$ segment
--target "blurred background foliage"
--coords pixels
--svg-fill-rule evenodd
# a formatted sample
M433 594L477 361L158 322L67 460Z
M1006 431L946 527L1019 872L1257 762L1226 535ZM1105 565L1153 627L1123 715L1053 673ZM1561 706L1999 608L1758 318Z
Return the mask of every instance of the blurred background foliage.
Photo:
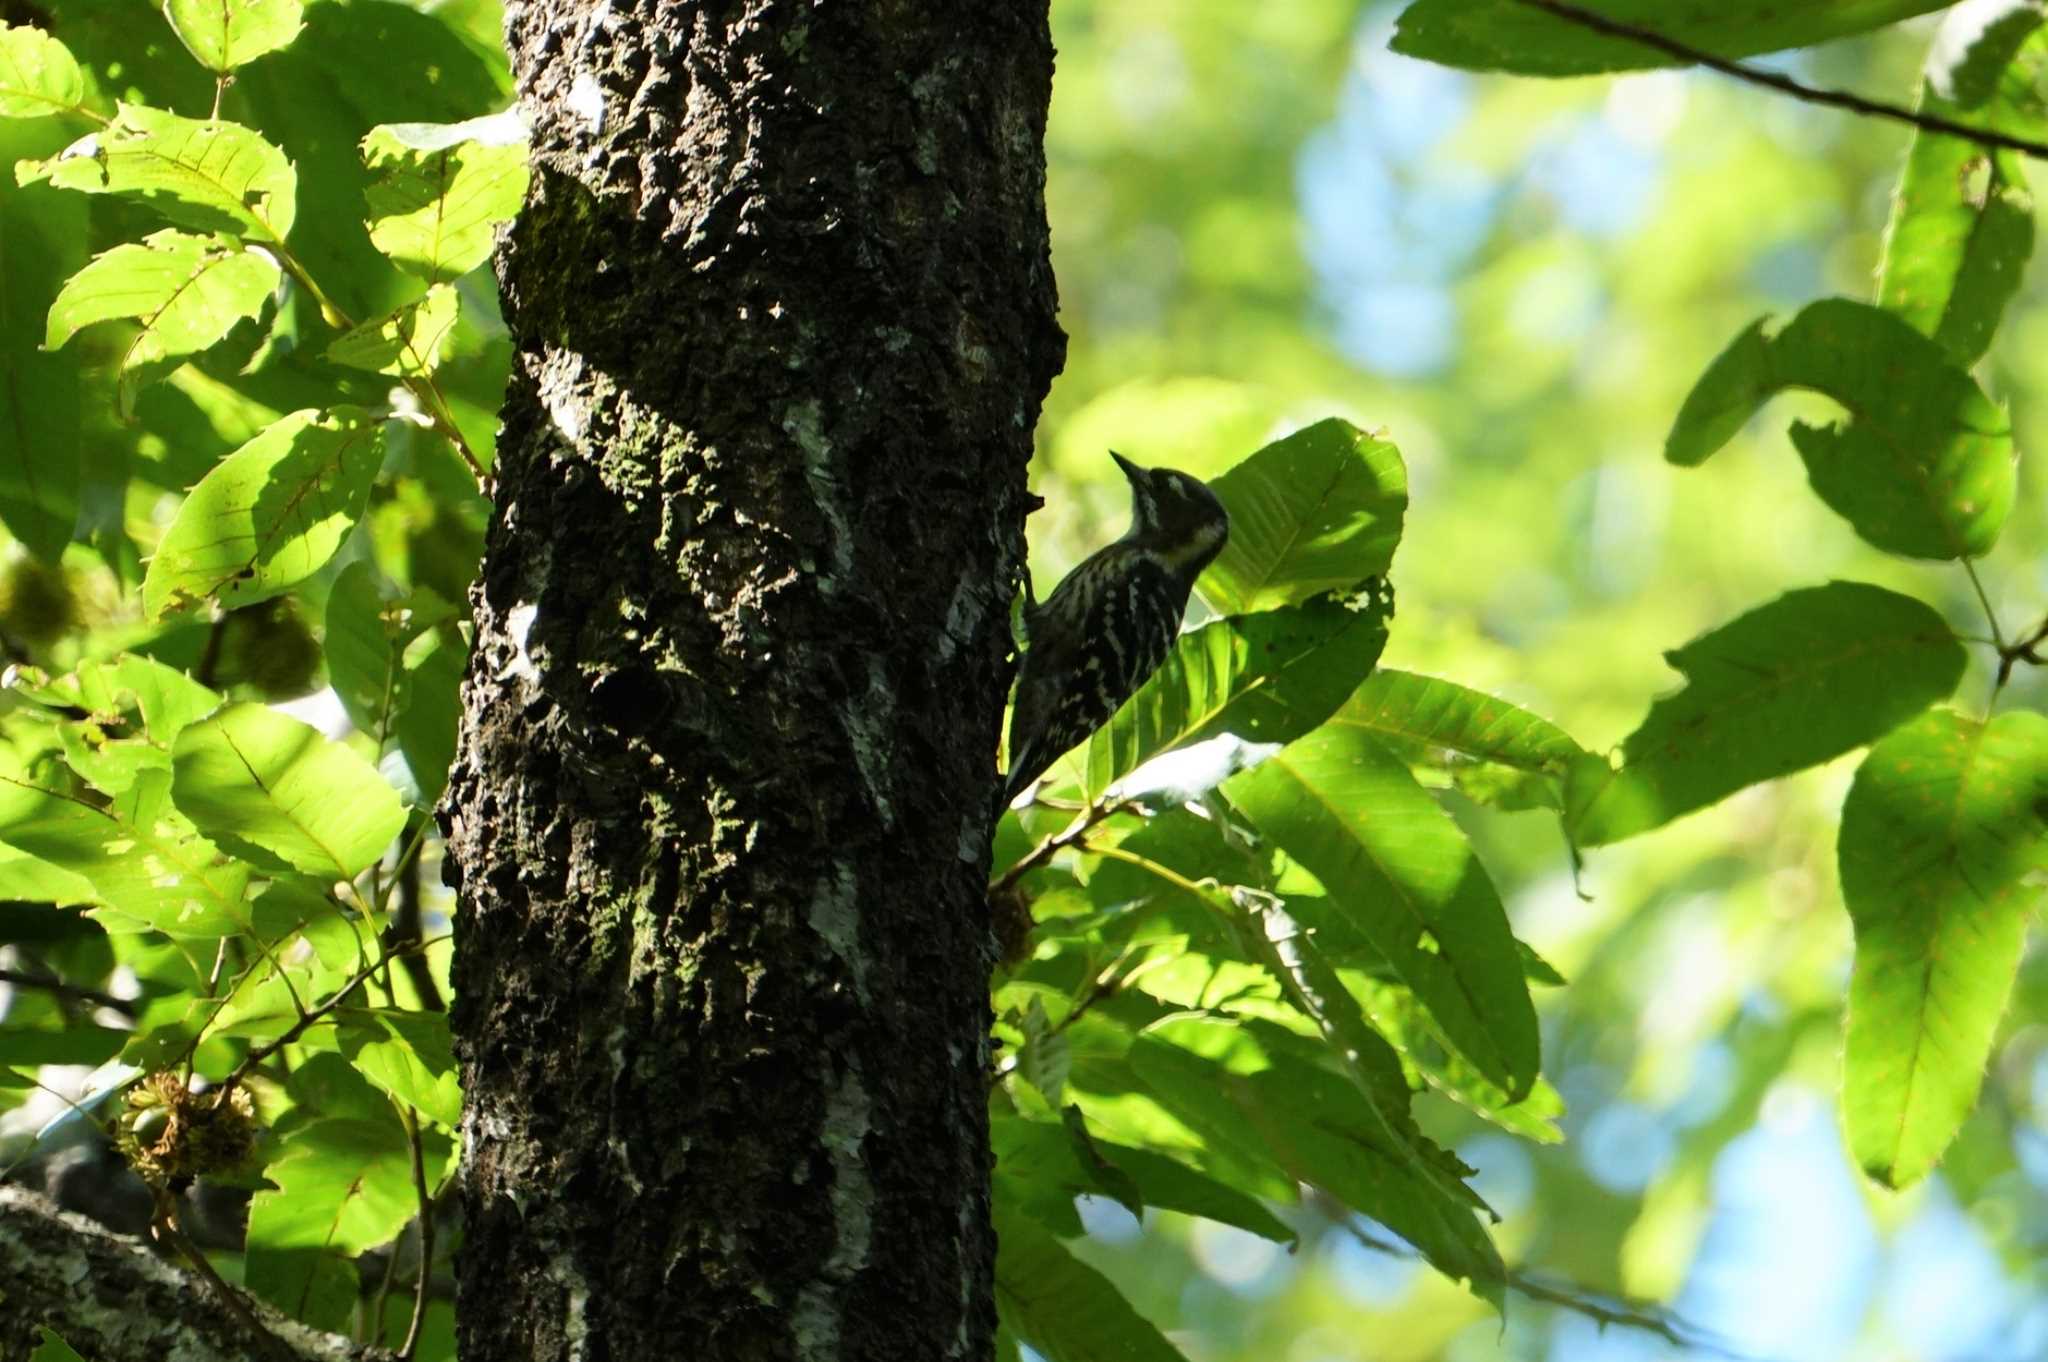
M1786 397L1705 467L1674 469L1660 457L1674 414L1707 363L1747 323L1834 293L1868 300L1907 130L1813 108L1697 71L1555 81L1465 75L1388 52L1397 6L1321 0L1251 7L1224 0L1054 0L1058 65L1048 142L1050 215L1070 355L1042 422L1032 566L1041 588L1123 524L1124 485L1104 449L1213 474L1281 431L1336 413L1399 444L1413 480L1387 665L1449 677L1533 708L1595 751L1612 747L1677 680L1661 653L1785 590L1849 576L1941 603L1961 634L1984 638L1984 620L1961 569L1880 555L1812 496L1783 417L1830 411L1824 398ZM1863 1183L1844 1149L1836 1103L1851 936L1834 868L1834 828L1854 757L1746 793L1637 841L1592 853L1577 884L1553 815L1497 812L1445 795L1499 882L1517 928L1571 983L1540 991L1546 1073L1568 1102L1561 1145L1519 1143L1426 1094L1417 1112L1479 1170L1504 1254L1538 1290L1511 1296L1507 1327L1456 1285L1308 1214L1297 1254L1223 1226L1093 1204L1085 1253L1203 1362L1405 1362L1424 1359L2014 1359L2047 1356L2048 960L2029 954L1981 1102L1935 1178L1902 1196ZM1804 78L1911 104L1933 19L1763 62ZM2048 376L2048 315L2030 278L1979 375L2011 412L2022 451L2041 447ZM2048 592L2039 472L2022 459L2019 504L1981 574L2005 623L2031 623ZM1587 1301L1655 1303L1638 1328L1538 1299L1558 1285ZM1991 686L1981 649L1956 703L1979 713ZM2040 708L2042 684L2023 675L2001 706Z

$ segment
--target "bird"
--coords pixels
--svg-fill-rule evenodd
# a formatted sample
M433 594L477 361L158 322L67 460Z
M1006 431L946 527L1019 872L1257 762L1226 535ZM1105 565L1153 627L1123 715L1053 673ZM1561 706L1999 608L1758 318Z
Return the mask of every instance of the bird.
M998 809L1007 807L1060 756L1101 727L1164 661L1178 634L1194 582L1227 544L1231 521L1220 499L1203 481L1176 469L1144 467L1110 450L1132 489L1132 521L1123 536L1092 554L1066 575L1044 602L1028 604L1023 615L1025 651L1020 664L1007 747L1010 755Z

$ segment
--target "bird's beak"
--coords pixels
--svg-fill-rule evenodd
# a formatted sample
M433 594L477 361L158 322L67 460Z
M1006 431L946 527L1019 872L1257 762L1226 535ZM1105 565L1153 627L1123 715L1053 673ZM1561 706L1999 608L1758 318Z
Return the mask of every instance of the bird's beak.
M1124 473L1128 480L1135 485L1140 482L1146 470L1115 451L1111 449L1110 455Z

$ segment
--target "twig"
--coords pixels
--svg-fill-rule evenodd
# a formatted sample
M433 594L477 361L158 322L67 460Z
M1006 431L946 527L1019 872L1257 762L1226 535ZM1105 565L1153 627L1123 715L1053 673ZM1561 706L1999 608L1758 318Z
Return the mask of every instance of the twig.
M116 997L102 991L66 982L54 974L48 975L17 969L0 969L0 984L35 989L117 1011L131 1019L138 1013L134 1001Z
M160 1241L184 1258L202 1278L236 1319L263 1341L265 1351L285 1362L296 1362L297 1355L258 1318L246 1299L220 1276L202 1251L185 1234L176 1219L174 1198L164 1189L154 1189L155 1207L151 1227Z
M999 894L1009 889L1026 874L1043 864L1060 851L1078 843L1096 826L1110 817L1138 806L1135 800L1116 800L1101 804L1089 806L1063 831L1045 839L989 885L990 895Z
M1806 102L1842 109L1856 114L1899 122L1928 132L1954 136L1991 149L2011 150L2036 159L2048 160L2048 143L2034 141L1846 91L1808 85L1785 75L1733 61L1652 30L1641 28L1564 0L1516 0L1522 4L1588 30L1650 49L1683 63L1698 65Z
M1745 1356L1713 1341L1711 1335L1659 1305L1609 1295L1575 1284L1551 1285L1522 1270L1506 1270L1504 1283L1519 1295L1587 1317L1604 1328L1611 1325L1649 1333L1677 1347L1709 1351L1731 1359ZM1323 1205L1325 1217L1365 1248L1394 1257L1413 1260L1420 1257L1418 1251L1371 1234L1347 1215L1338 1213L1334 1207Z
M312 1026L345 1003L352 994L381 970L399 949L393 949L362 968L326 1001L311 1009L304 1011L297 1022L270 1042L253 1048L222 1081L218 1100L222 1100L253 1069L285 1046L294 1043ZM401 949L422 949L440 938Z
M434 1243L434 1204L426 1184L423 1147L417 1114L409 1105L399 1103L399 1113L408 1137L412 1175L418 1207L418 1268L413 1309L407 1333L398 1354L400 1362L409 1362L414 1356L421 1333L426 1312Z

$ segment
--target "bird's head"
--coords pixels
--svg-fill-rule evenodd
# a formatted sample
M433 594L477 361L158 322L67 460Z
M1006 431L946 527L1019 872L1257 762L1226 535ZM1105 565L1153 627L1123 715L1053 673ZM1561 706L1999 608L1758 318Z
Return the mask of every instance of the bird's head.
M1229 517L1219 499L1204 481L1170 468L1146 468L1111 450L1111 456L1131 483L1133 498L1133 522L1125 538L1149 550L1189 581L1220 553L1229 535Z

